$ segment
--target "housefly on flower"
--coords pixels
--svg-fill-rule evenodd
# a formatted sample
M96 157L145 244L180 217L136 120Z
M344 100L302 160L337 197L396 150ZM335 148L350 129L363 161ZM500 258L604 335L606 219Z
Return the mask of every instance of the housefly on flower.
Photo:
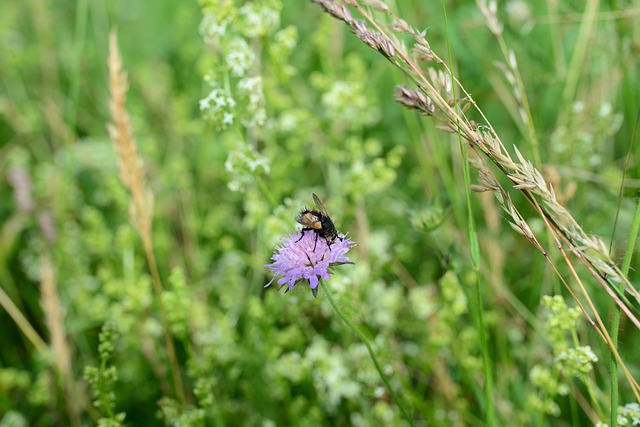
M316 248L318 237L322 237L326 240L328 248L330 249L332 244L339 236L334 224L322 202L316 194L312 194L313 198L318 210L314 210L306 209L300 212L296 217L296 221L304 226L301 237L297 240L299 241L303 238L306 231L314 231L316 234L316 238L314 246L314 253Z

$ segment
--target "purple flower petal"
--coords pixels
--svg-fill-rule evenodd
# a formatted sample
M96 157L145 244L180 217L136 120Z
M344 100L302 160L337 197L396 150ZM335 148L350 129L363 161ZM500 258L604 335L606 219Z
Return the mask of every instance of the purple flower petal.
M312 275L309 279L310 288L313 289L315 289L318 285L318 279L316 275Z
M355 244L341 232L329 247L327 240L313 231L302 232L298 230L294 231L281 239L281 243L276 248L272 257L273 263L265 265L275 277L264 287L269 286L278 276L282 276L276 282L281 285L288 284L288 289L292 290L296 283L306 280L313 291L318 287L319 277L325 280L329 280L329 269L334 265L350 263L348 257L344 256Z

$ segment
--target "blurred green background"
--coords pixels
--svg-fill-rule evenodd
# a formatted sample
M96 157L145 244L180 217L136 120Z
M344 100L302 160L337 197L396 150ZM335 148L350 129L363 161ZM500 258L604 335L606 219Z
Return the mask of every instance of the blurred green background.
M338 267L329 284L346 310L371 335L384 368L412 410L416 425L481 426L486 405L494 405L501 425L586 425L608 417L608 352L591 326L556 301L552 309L540 305L543 295L567 294L542 255L511 229L490 194L471 194L482 259L480 270L489 351L495 374L495 401L487 402L483 395L482 344L478 335L467 225L466 196L458 139L437 129L437 124L393 102L393 86L407 83L403 75L312 2L284 0L174 2L166 1L6 1L0 3L0 401L0 426L99 425L333 426L404 425L405 421L379 379L363 344L335 317L321 292L316 300L302 282L290 293L262 287L271 279L265 267L279 238L295 227L294 215L320 195L339 229L359 244L349 255L356 264ZM624 251L639 181L639 163L632 157L622 199L618 190L638 111L638 2L529 1L501 1L498 11L506 42L517 61L534 123L529 128L521 117L519 96L498 63L507 62L474 1L459 1L439 2L411 1L389 2L392 10L425 34L435 52L448 61L509 149L515 144L528 159L535 157L530 130L535 129L543 174L584 229L613 240L613 257ZM129 195L119 178L117 154L106 130L109 121L108 35L116 32L129 82L127 104L149 192L153 193L153 243L164 290L162 300L176 348L186 399L181 401L172 382L161 320L143 247L129 216ZM599 360L590 373L568 374L553 361L559 352L578 345L590 345ZM623 321L620 350L634 376L638 373L635 345L639 333ZM554 247L536 213L517 195L513 199L548 249ZM595 282L584 277L602 318L609 319L612 303ZM558 339L548 319L570 316ZM634 400L623 382L620 405ZM218 109L211 107L222 94L232 100ZM94 382L85 368L96 367Z

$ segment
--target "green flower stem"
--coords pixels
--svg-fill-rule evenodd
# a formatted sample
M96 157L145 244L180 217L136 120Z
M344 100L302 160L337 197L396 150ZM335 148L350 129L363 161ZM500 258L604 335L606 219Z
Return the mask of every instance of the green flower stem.
M492 365L488 349L489 345L486 334L486 326L484 320L482 295L481 290L480 265L481 261L478 235L476 230L475 219L471 197L470 162L467 151L467 143L463 140L461 130L457 134L460 151L462 157L463 179L464 177L467 214L467 220L470 249L471 261L475 274L475 292L477 316L476 323L482 349L482 357L485 380L483 389L485 396L485 423L489 426L495 425L495 419L493 373ZM453 58L449 34L449 27L444 0L442 0L445 30L447 37L448 55L452 64ZM458 111L459 109L456 85L452 85L453 97L456 102L454 106ZM452 81L456 81L452 67L449 71ZM535 134L530 132L532 141L536 141ZM534 153L536 150L537 144L534 143ZM503 52L507 50L503 47ZM536 156L537 164L539 160Z
M414 426L413 420L404 404L391 386L387 377L384 373L379 363L370 340L365 334L342 309L336 302L333 297L330 288L321 280L319 280L320 286L325 294L329 303L337 314L343 321L363 342L367 348L371 358L380 377L397 405L400 409L403 415L409 422L411 426Z
M619 405L618 363L615 356L615 352L611 349L610 354L610 425L615 427L617 424L617 409ZM621 268L622 273L628 276L633 253L640 228L640 200L637 205L631 230L629 239ZM613 304L613 313L611 323L611 339L614 346L618 346L618 339L621 311L617 304ZM624 293L624 281L619 284L619 292Z

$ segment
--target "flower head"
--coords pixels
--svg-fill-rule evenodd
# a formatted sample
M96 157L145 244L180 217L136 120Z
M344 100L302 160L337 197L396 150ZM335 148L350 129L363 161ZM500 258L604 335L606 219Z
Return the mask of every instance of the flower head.
M274 274L274 278L264 287L270 286L277 276L283 276L276 282L282 286L288 285L287 293L298 283L307 280L314 296L317 296L319 279L328 280L331 266L352 263L345 255L355 244L343 234L339 233L337 238L329 245L326 239L313 230L304 231L296 230L281 239L281 244L277 246L272 257L274 263L264 265Z

